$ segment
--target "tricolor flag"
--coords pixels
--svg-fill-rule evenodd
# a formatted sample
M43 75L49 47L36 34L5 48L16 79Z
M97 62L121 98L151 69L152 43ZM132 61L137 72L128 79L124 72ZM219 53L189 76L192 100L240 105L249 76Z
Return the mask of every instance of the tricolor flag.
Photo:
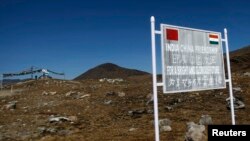
M209 43L211 44L218 45L219 43L219 35L217 34L209 34Z
M178 41L178 30L176 29L166 29L166 39L169 40Z

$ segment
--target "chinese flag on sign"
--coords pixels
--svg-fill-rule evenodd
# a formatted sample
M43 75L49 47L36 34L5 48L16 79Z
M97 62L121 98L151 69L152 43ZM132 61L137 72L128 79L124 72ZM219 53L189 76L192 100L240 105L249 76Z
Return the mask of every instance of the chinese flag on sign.
M178 41L178 30L176 29L166 29L166 33L167 37L166 35L167 40L171 40Z

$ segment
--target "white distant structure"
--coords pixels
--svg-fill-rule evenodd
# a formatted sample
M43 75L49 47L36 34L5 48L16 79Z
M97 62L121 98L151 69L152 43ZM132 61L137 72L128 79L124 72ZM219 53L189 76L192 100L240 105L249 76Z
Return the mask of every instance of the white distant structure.
M64 76L64 80L65 78L65 73L61 73L49 70L49 69L40 68L34 67L32 67L26 70L21 71L16 73L5 73L1 74L0 82L0 86L1 90L3 87L3 83L4 79L18 76L31 75L31 79L33 79L33 75L36 74L40 74L40 78L39 76L40 79L47 78L51 78L53 77L49 76L50 73L55 75L59 75ZM38 79L36 75L35 79Z
M49 73L57 75L66 75L63 73L61 73L49 70L50 69L41 68L43 69L35 67L32 67L28 69L20 72L14 73L3 73L2 76L4 78L18 76L27 75L31 75L31 78L33 78L33 74L40 73L42 73L43 76L50 74Z

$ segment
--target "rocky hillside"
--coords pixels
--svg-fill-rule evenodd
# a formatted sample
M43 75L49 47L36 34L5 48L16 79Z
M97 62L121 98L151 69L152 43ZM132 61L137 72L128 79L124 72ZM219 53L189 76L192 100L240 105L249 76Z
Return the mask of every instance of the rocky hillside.
M131 76L135 76L148 75L149 73L133 69L130 69L122 67L119 66L111 63L106 63L95 67L87 71L74 79L75 80L93 79L110 78L126 78Z
M14 84L12 93L9 86L0 91L0 141L79 141L153 141L155 136L154 131L154 111L152 93L152 81L151 77L148 73L124 68L109 63L98 66L88 71L77 78L83 81L74 81L49 79L31 80ZM158 98L160 139L170 141L179 141L200 139L205 141L207 136L207 124L218 124L227 125L231 124L231 113L228 100L229 94L228 89L223 89L170 94L162 94L162 88L158 88ZM232 75L233 85L233 89L235 100L235 109L236 124L250 124L250 78L249 71L246 73L235 71ZM245 60L248 56L246 50L232 52L230 60L239 58L244 63L249 63ZM121 80L116 83L109 81L91 80L86 78L104 78L122 78L127 77L126 81ZM232 69L240 70L242 66L242 62L236 61L232 63ZM242 68L245 71L250 68Z
M102 82L97 80L70 81L49 79L47 80L32 80L19 83L13 86L14 90L10 93L10 88L6 88L0 92L0 141L154 141L154 123L152 92L152 79L148 76L143 76L129 77L126 81L115 83L111 83L106 81ZM199 137L206 137L207 124L231 124L230 110L227 109L228 105L226 100L229 96L228 89L224 89L176 94L163 94L161 88L159 88L159 96L158 98L161 140L172 141L183 141L190 136L193 130L189 130L190 124L194 124L193 127L203 129L193 133ZM249 77L239 73L232 74L235 97L242 100L245 104L245 108L235 110L236 118L236 124L250 124L250 86L250 81Z
M248 46L247 46L232 52L230 52L230 56L231 68L233 72L246 72L250 70L250 45Z

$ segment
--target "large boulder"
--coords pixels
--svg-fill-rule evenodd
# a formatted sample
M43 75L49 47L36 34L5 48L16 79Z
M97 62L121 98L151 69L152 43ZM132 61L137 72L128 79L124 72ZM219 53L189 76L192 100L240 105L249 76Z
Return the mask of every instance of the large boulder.
M207 115L202 115L199 121L200 124L203 125L209 125L213 124L211 116Z
M16 109L16 105L17 101L12 101L7 104L3 106L3 109L8 110L12 110Z
M196 124L193 122L188 122L187 125L187 131L185 137L185 141L205 141L207 140L205 134L204 135L205 130L205 126L204 125L200 125Z

